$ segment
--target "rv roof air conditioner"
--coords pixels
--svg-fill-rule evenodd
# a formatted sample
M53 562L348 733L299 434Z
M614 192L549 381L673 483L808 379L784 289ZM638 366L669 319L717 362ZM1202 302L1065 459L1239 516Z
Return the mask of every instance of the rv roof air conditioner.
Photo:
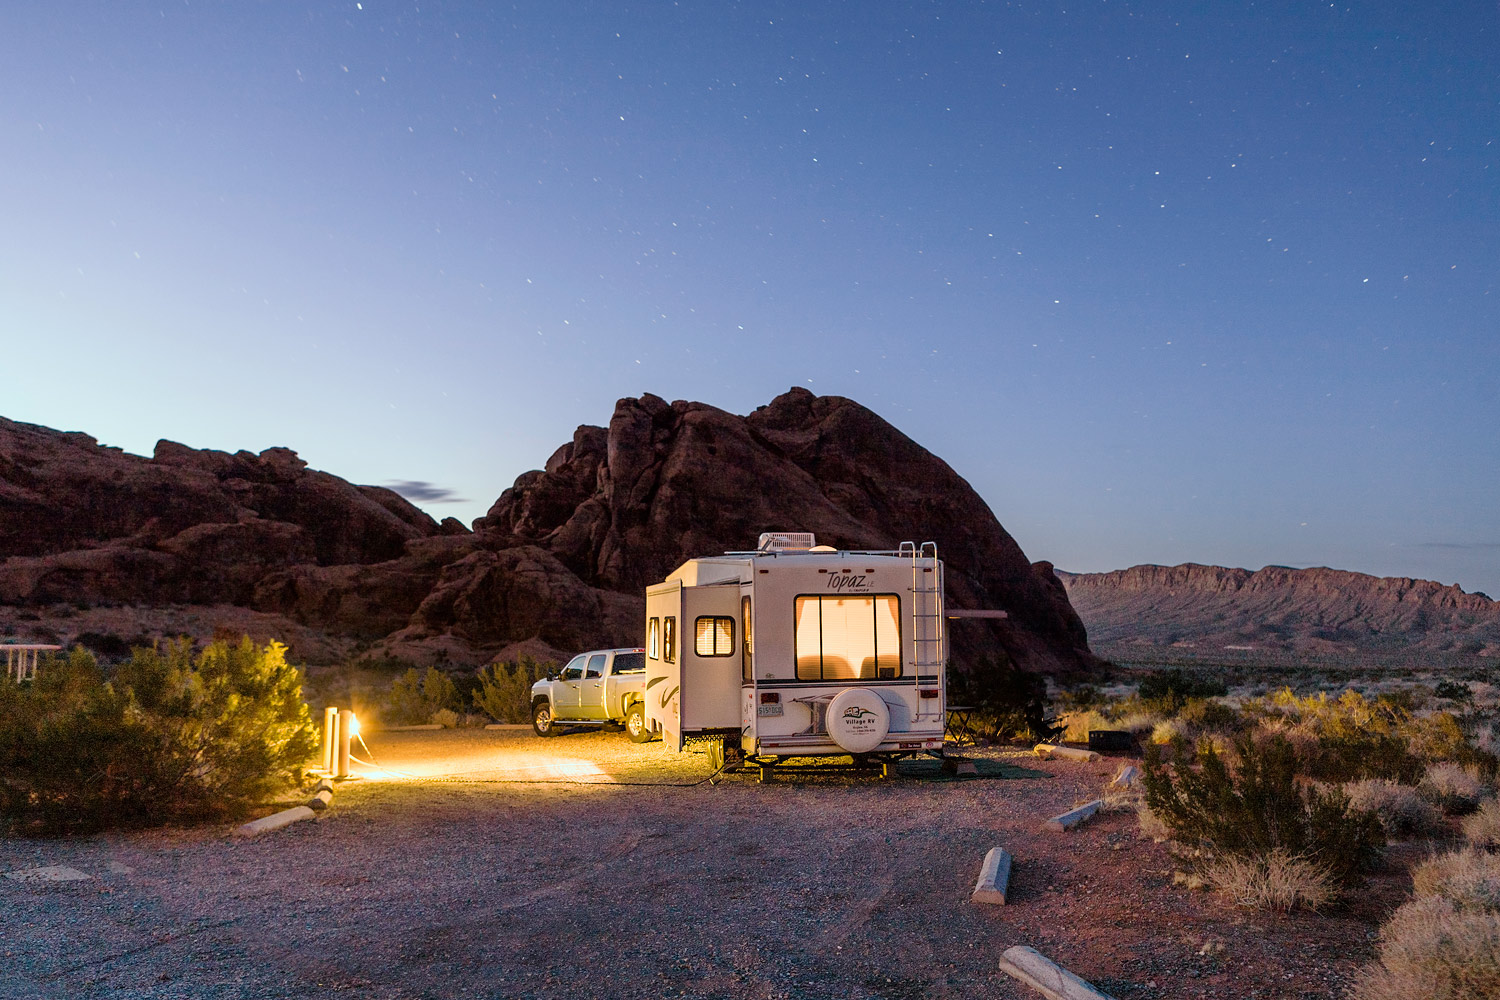
M762 552L803 551L812 549L816 545L814 534L810 532L769 532L760 534L756 550Z

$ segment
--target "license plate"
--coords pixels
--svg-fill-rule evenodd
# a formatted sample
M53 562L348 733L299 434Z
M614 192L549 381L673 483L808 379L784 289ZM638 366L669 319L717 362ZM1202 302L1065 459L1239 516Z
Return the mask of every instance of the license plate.
M776 717L783 716L783 706L779 704L763 704L758 707L758 717Z

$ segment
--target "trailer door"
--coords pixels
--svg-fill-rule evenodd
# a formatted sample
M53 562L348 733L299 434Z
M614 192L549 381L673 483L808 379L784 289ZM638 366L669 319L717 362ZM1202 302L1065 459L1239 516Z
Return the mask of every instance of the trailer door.
M685 736L727 731L739 733L741 726L742 649L740 631L740 585L736 583L686 588L683 592L683 640L681 644L681 728Z
M666 748L679 752L683 745L680 711L682 648L682 605L683 589L679 580L647 588L647 629L645 715L648 727L661 731Z

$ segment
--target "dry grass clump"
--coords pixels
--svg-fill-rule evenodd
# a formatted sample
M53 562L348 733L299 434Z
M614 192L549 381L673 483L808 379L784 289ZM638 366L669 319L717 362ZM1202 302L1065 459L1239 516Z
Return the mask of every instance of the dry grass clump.
M1137 807L1137 817L1138 825L1141 835L1159 843L1164 842L1170 838L1172 832L1153 811L1142 801Z
M1149 743L1160 746L1169 744L1179 737L1185 737L1182 727L1175 720L1165 720L1155 725L1149 738Z
M1467 768L1452 762L1440 762L1430 765L1418 789L1422 794L1445 812L1451 815L1468 813L1476 809L1486 793L1485 783L1481 779L1476 768Z
M1063 734L1062 738L1064 742L1088 742L1090 730L1108 730L1116 727L1101 713L1096 710L1090 709L1065 713L1057 718L1057 724L1063 727Z
M1125 731L1137 736L1143 733L1150 732L1162 722L1162 716L1158 713L1146 711L1128 712L1112 723L1110 727L1117 730Z
M1334 878L1325 867L1278 848L1263 856L1224 855L1203 865L1202 874L1209 885L1228 896L1235 905L1284 913L1296 908L1315 910L1329 903L1335 896Z
M1440 833L1445 829L1444 817L1438 808L1422 797L1416 788L1383 778L1374 778L1344 784L1343 789L1348 798L1351 808L1374 814L1378 818L1388 837L1394 839L1409 836L1425 836Z
M1474 846L1489 848L1500 846L1500 800L1491 799L1484 802L1476 812L1463 820L1463 832L1466 839Z
M1477 1000L1500 997L1500 913L1460 908L1449 899L1433 896L1403 904L1381 930L1379 964L1368 970L1354 989L1360 1000Z
M1414 890L1417 897L1439 896L1467 909L1500 910L1500 856L1470 848L1433 857L1417 866L1413 871Z

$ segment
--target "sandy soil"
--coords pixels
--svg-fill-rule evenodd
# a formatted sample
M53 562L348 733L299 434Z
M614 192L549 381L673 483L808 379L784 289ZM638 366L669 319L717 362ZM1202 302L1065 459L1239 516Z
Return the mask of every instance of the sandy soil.
M0 871L66 864L93 876L89 881L34 885L0 879L0 997L276 997L342 991L373 998L459 997L964 998L1035 997L998 971L997 958L1011 944L1030 944L1117 997L1335 997L1371 952L1377 923L1410 891L1404 863L1426 848L1407 846L1345 907L1323 915L1271 916L1235 910L1209 894L1175 888L1167 847L1138 839L1133 816L1113 813L1063 836L1039 832L1039 821L1095 794L1123 762L1050 763L1012 751L982 750L979 778L942 779L933 765L891 780L859 775L786 775L762 785L749 773L709 783L706 757L631 744L618 733L580 732L542 741L525 730L372 734L364 779L345 784L324 817L254 840L232 839L227 828L157 831L68 840L0 840ZM1010 906L971 905L968 898L986 850L999 844L1015 855Z

